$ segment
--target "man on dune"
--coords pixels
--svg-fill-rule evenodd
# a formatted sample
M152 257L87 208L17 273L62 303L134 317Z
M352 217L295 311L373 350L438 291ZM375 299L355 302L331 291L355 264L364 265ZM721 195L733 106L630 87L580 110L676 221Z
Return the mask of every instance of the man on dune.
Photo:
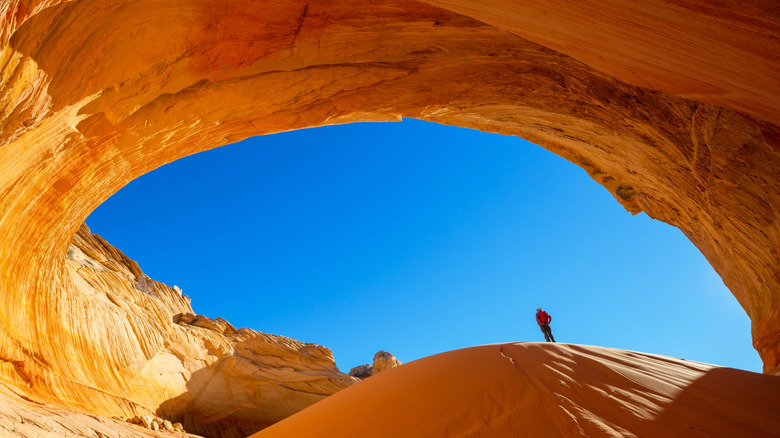
M536 320L544 335L547 342L556 342L552 334L551 329L549 325L552 319L550 315L546 312L541 309L543 308L538 308L536 315Z

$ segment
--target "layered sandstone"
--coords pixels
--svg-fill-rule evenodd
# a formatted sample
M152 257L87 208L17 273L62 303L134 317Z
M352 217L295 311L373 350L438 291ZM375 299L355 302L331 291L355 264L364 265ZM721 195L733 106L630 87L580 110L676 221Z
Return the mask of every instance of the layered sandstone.
M777 407L780 402L780 377L760 374L656 355L599 347L546 343L489 345L448 352L420 359L372 377L256 434L251 438L269 438L338 436L342 438L391 437L536 437L691 437L731 438L736 437L768 438L780 436L780 418Z
M395 356L388 352L381 350L375 354L372 364L366 364L355 367L350 370L349 375L360 379L364 379L371 376L396 367L402 364Z
M33 401L19 394L13 389L0 383L0 435L4 438L55 437L78 438L126 438L130 437L147 438L199 438L199 436L187 433L166 431L164 427L156 430L142 425L137 425L120 418L109 418L86 413L73 409Z
M194 314L187 296L146 276L132 260L82 225L68 249L65 267L71 281L70 295L59 300L59 314L49 316L64 320L63 329L69 329L80 343L75 346L50 345L51 356L36 358L5 359L0 365L4 380L16 386L16 391L36 400L72 406L88 412L109 416L149 418L149 429L155 416L161 417L158 427L166 421L182 423L187 431L208 436L243 437L284 418L347 386L357 380L338 372L330 349L244 328L236 329L221 318L213 319ZM67 361L67 373L56 374L52 371L58 360Z
M310 357L319 377L333 372L326 351L249 331L230 333L200 326L172 324L173 315L191 312L179 294L133 273L133 284L120 282L127 275L67 259L68 248L81 223L96 206L134 178L174 159L256 135L340 123L416 118L527 138L581 166L625 207L679 227L705 255L753 321L753 340L768 373L780 371L780 131L777 123L780 17L775 1L761 0L745 4L671 0L653 0L626 7L615 1L545 2L442 0L429 5L405 0L366 2L354 0L314 1L114 0L110 1L2 0L0 34L0 278L0 379L36 399L99 411L152 409L167 397L165 409L178 410L200 391L182 392L179 363L206 366L205 377L219 372L214 363L245 372L229 379L259 381L243 360L255 356L255 346L279 342L292 357ZM324 395L296 382L290 390L309 400ZM210 392L209 378L192 375L193 384ZM102 289L115 291L115 303Z
M625 83L740 111L775 124L780 123L780 58L778 54L778 34L780 30L780 4L772 1L718 2L707 0L673 0L633 2L622 0L592 0L571 2L536 0L423 0L427 3L469 16L570 56Z
M371 372L371 375L375 375L393 368L400 366L402 363L395 356L388 352L383 350L376 353L373 360L373 364Z

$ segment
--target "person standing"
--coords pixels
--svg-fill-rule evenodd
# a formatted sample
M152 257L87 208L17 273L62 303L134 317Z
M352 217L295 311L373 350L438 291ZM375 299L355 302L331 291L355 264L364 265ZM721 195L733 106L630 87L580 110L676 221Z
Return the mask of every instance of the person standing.
M549 325L552 319L550 315L546 312L541 309L543 308L538 308L536 315L536 321L543 333L547 342L556 342L552 334L551 329Z

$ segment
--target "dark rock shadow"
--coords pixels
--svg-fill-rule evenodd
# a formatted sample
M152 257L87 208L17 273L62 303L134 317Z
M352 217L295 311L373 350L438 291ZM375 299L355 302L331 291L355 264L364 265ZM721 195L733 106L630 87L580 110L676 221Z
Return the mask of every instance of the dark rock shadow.
M267 410L265 404L258 401L257 405L252 407L242 406L239 398L232 404L225 399L227 395L244 393L247 389L220 372L233 357L221 359L209 366L193 373L187 384L188 392L162 403L156 412L159 417L182 423L187 432L210 438L243 438L271 425L287 416L275 416ZM275 418L272 420L257 420L270 416Z

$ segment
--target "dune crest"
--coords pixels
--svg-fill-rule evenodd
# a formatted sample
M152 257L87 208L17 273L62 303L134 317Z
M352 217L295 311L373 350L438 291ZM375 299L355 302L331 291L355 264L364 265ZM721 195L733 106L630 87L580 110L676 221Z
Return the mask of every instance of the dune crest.
M356 384L256 434L252 438L336 436L341 437L578 437L738 437L780 437L780 377L765 375L656 355L601 347L545 343L511 343L481 346L448 352L414 361Z

